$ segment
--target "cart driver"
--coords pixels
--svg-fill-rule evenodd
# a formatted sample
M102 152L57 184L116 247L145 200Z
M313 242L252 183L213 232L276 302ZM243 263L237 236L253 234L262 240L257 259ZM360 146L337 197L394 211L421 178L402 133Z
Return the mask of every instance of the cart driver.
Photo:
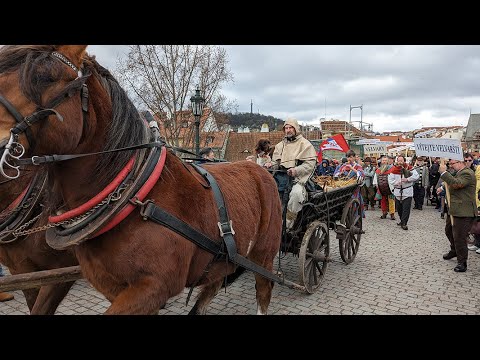
M301 135L299 125L296 119L289 118L284 122L283 130L285 135L282 141L275 146L274 152L272 158L272 162L263 165L274 170L286 170L286 173L280 171L274 172L274 177L276 181L281 198L288 184L288 177L293 177L293 186L290 192L287 208L286 223L286 228L291 229L298 213L301 209L303 204L307 199L307 195L305 185L315 171L317 160L317 155L314 146L305 138Z

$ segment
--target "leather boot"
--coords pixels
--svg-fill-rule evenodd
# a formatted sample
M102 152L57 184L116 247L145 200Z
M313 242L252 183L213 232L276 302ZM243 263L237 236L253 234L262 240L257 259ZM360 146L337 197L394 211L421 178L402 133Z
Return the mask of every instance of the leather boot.
M449 260L456 257L457 256L455 252L456 251L450 250L449 252L443 255L443 259L448 260Z
M10 301L10 300L14 299L14 296L12 294L4 292L0 292L0 302Z
M388 212L383 212L382 216L379 218L383 219L386 219L387 213Z
M458 264L454 269L455 272L465 272L467 269L467 263L465 262L463 263L458 263Z

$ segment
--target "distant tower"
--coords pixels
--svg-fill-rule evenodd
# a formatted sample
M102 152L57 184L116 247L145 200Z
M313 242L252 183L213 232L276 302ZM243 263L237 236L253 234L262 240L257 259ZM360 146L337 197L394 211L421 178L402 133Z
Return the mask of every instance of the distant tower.
M252 117L253 115L253 99L251 99L251 113L250 113Z

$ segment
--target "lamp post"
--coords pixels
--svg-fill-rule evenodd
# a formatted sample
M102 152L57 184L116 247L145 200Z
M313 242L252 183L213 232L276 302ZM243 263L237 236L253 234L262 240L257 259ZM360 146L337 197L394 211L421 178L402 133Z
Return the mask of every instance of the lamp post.
M199 128L200 124L200 120L203 110L205 99L201 96L199 87L198 84L195 92L195 96L192 96L190 99L192 107L192 111L195 118L195 128L196 126L195 140L196 152L197 156L199 156L200 148L199 150L200 141Z

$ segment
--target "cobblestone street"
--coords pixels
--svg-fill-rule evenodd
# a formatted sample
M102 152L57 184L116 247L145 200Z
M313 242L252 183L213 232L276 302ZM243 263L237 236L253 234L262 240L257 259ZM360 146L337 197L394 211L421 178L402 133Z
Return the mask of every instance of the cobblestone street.
M345 314L480 314L480 255L469 250L468 269L466 273L453 272L457 259L447 261L442 259L442 254L449 250L448 240L444 234L445 221L440 218L440 213L430 206L424 206L424 211L412 210L407 232L390 219L380 219L381 211L367 211L364 226L365 233L362 237L358 255L353 263L345 266L338 252L338 242L333 231L330 232L332 261L329 266L323 283L316 293L310 295L276 284L274 288L269 315ZM235 283L228 287L226 292L222 289L210 306L208 314L256 314L256 306L253 273L245 272ZM102 314L111 304L85 281L81 280L76 283L58 309L56 314ZM196 290L188 306L184 306L188 288L183 293L169 300L166 306L158 314L183 315L188 313L195 301ZM15 299L8 302L0 303L0 315L29 314L22 292L14 291ZM298 258L289 255L280 261L287 279L297 282L299 277Z

